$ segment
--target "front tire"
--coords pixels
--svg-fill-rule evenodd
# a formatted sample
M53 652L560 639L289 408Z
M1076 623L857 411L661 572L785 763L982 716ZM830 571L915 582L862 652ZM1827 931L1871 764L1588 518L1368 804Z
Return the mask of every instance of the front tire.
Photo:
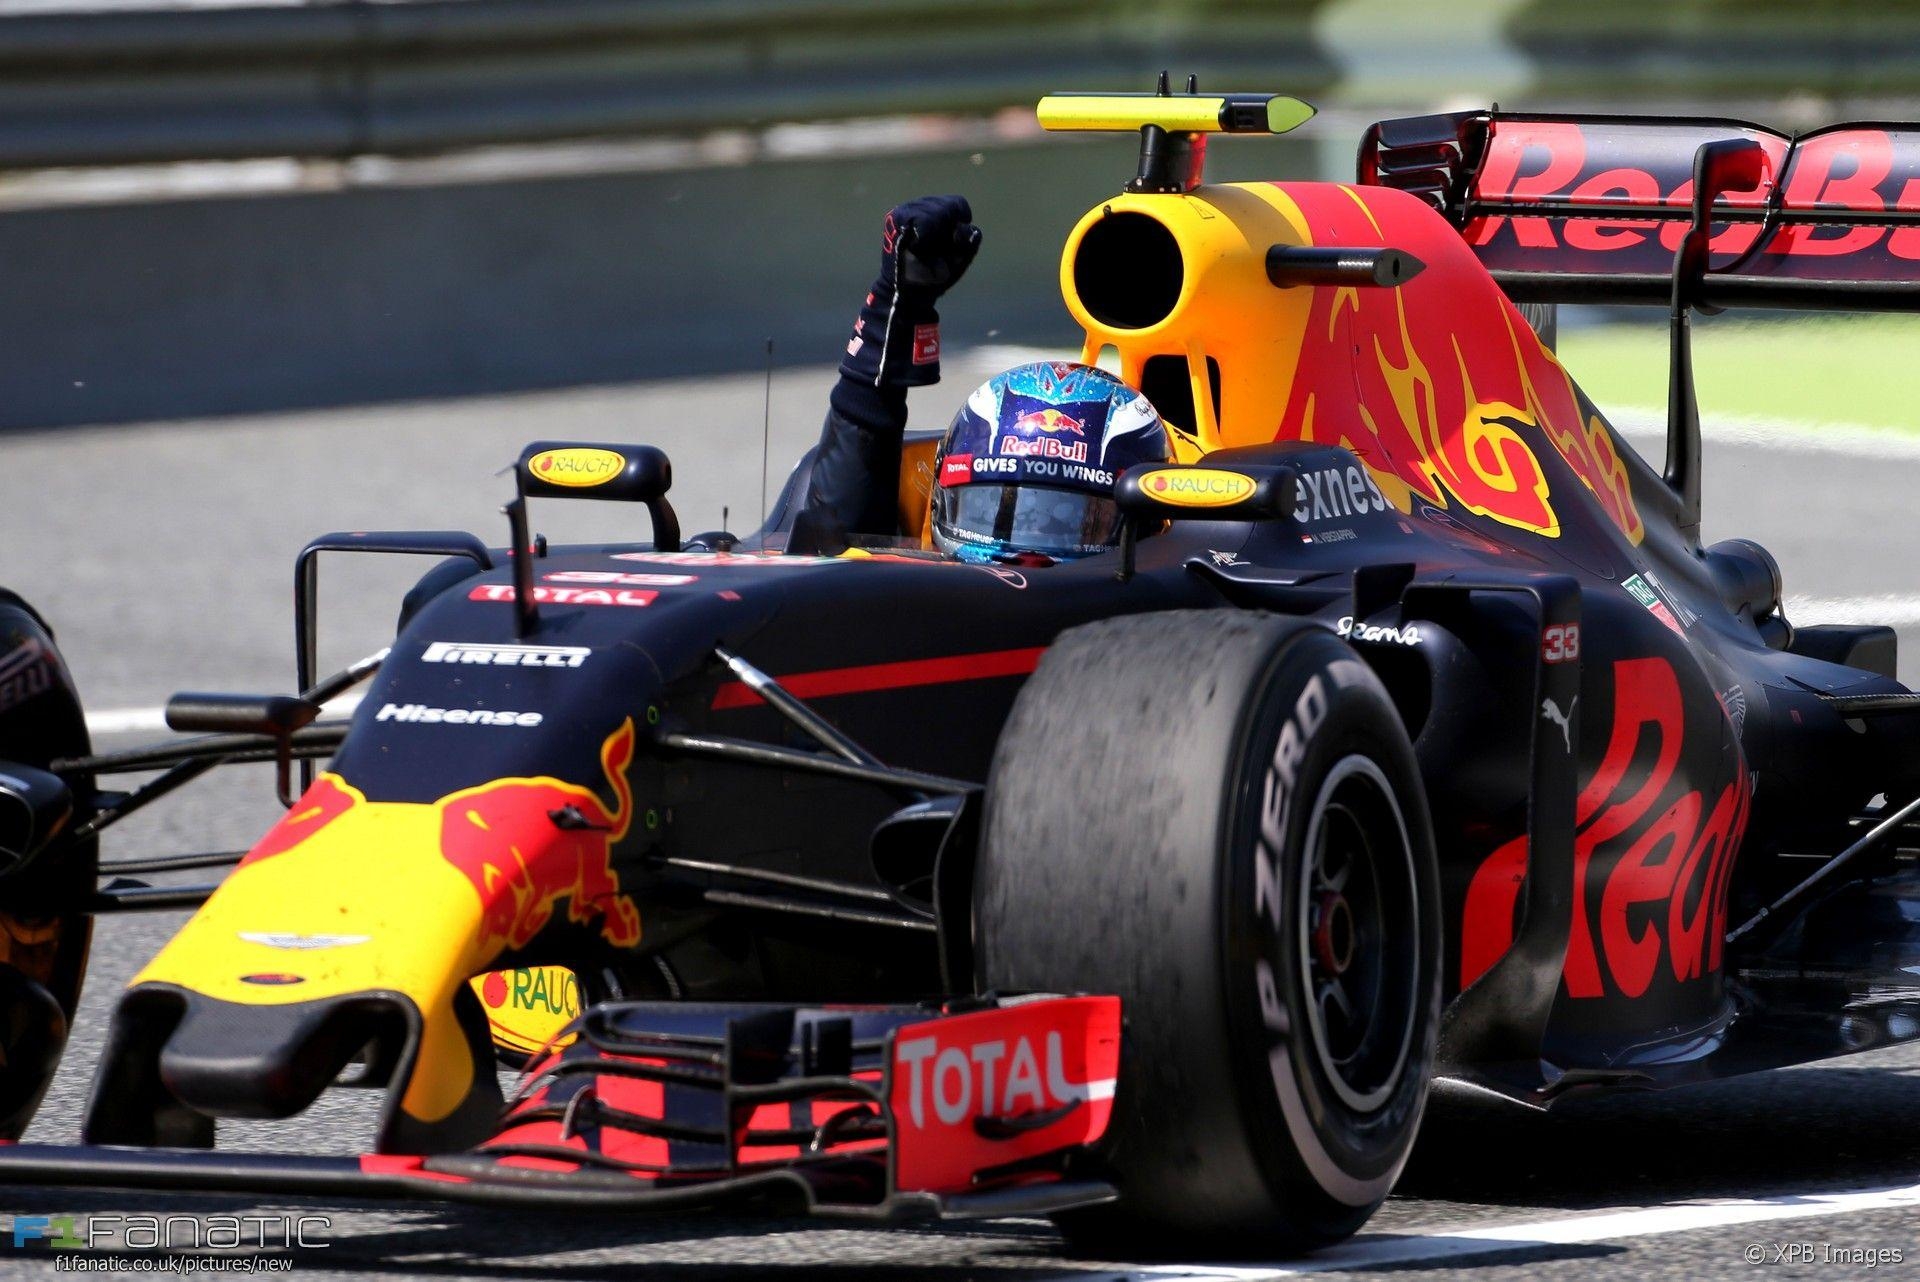
M22 868L0 874L0 1140L17 1140L27 1128L56 1072L79 1001L88 962L93 917L84 909L97 881L97 838L60 841ZM56 758L87 755L91 748L80 701L49 627L21 597L0 588L0 760L43 768Z
M1071 630L1058 639L1017 701L997 750L987 790L973 908L982 991L1085 991L1120 995L1125 1029L1113 1122L1099 1152L1123 1191L1118 1204L1062 1219L1067 1232L1100 1251L1231 1253L1312 1248L1351 1235L1386 1197L1407 1158L1423 1112L1438 1019L1441 944L1433 837L1412 748L1390 697L1370 669L1326 629L1300 619L1222 610L1128 616Z

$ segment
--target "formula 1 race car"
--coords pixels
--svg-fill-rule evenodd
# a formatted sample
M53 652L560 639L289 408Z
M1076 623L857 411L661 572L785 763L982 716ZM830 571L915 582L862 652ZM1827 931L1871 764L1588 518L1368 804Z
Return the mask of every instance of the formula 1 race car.
M1106 347L1174 429L1178 461L1122 475L1123 545L1080 561L958 562L923 546L933 438L908 440L898 540L850 546L796 522L807 459L757 535L680 537L664 454L643 445L536 442L519 460L506 549L448 532L326 535L300 554L297 696L177 696L170 719L197 738L97 755L51 633L24 601L0 599L0 921L0 1116L18 1140L59 1060L95 913L199 905L118 1000L79 1145L0 1149L0 1180L652 1207L739 1201L847 1215L1048 1213L1102 1247L1305 1248L1355 1232L1395 1185L1433 1086L1545 1106L1579 1092L1681 1085L1920 1037L1920 874L1906 853L1920 802L1920 697L1896 681L1890 628L1790 626L1774 559L1750 541L1700 546L1701 446L1688 357L1691 310L1731 306L1911 308L1920 298L1920 126L1847 126L1789 138L1734 121L1465 114L1383 122L1365 136L1358 182L1201 183L1209 134L1282 131L1311 113L1291 98L1192 94L1048 98L1043 123L1139 135L1139 173L1072 229L1060 276L1090 362ZM1672 309L1672 415L1662 471L1626 447L1515 303L1660 301ZM95 838L113 821L223 762L275 760L288 813L214 886L130 885L128 875L212 866L210 855L98 864ZM315 673L317 558L342 550L435 556L389 649L331 677ZM366 1155L230 1155L213 1148L216 1118L290 1116L337 1084L385 1091L381 1129ZM586 1003L502 1106L485 994L543 966ZM528 498L616 499L649 509L651 543L564 547L528 537ZM364 680L370 691L349 724L317 720L322 703ZM103 781L143 770L158 778L126 793Z

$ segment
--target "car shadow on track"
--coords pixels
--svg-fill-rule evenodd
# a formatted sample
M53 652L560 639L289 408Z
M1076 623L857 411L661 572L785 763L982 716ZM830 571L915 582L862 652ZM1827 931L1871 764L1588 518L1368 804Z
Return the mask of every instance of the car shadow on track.
M1912 1182L1920 1172L1920 1076L1888 1068L1820 1067L1778 1071L1666 1092L1567 1100L1545 1115L1519 1108L1436 1100L1395 1197L1408 1200L1571 1209Z
M1820 1067L1777 1072L1669 1092L1565 1101L1548 1114L1437 1100L1395 1197L1355 1243L1360 1246L1410 1234L1553 1218L1560 1211L1908 1183L1920 1176L1920 1074L1894 1067ZM643 1266L647 1277L696 1282L770 1268L787 1279L900 1276L930 1282L988 1275L1016 1282L1087 1270L1109 1275L1126 1268L1073 1257L1058 1232L1041 1220L880 1228L787 1218L502 1210L443 1205L20 1188L5 1197L12 1215L226 1215L302 1213L329 1217L328 1248L295 1252L302 1275L375 1274L492 1278L627 1278ZM1615 1244L1516 1244L1494 1257L1501 1265L1593 1266L1623 1250ZM1437 1261L1386 1266L1414 1270L1448 1267Z
M327 1246L285 1251L278 1236L263 1240L250 1228L243 1249L291 1255L303 1276L389 1274L402 1276L627 1279L641 1266L649 1279L734 1277L745 1271L776 1267L782 1277L911 1276L916 1279L978 1277L983 1267L1009 1282L1061 1276L1062 1238L1043 1220L914 1225L898 1228L790 1218L491 1208L152 1192L21 1189L5 1198L10 1214L73 1217L83 1238L87 1219L112 1225L99 1231L118 1233L133 1217L318 1216L329 1222L313 1234ZM126 1251L104 1237L93 1255L152 1256L154 1251Z
M1135 1265L1072 1253L1056 1230L1039 1220L863 1226L801 1219L488 1209L429 1204L402 1206L341 1201L289 1201L220 1195L24 1190L7 1200L15 1215L73 1216L85 1237L85 1218L256 1216L323 1216L330 1225L316 1234L328 1246L285 1252L277 1239L248 1238L245 1249L290 1256L305 1277L381 1275L400 1277L625 1280L641 1269L649 1280L698 1282L766 1271L796 1282L845 1277L941 1282L990 1277L1007 1282L1052 1282L1081 1275L1117 1281ZM1618 1245L1519 1243L1486 1257L1514 1265L1594 1263L1623 1251ZM1208 1258L1203 1243L1170 1243L1167 1257L1134 1262L1150 1266ZM1352 1242L1355 1247L1389 1243L1403 1232L1373 1230ZM157 1254L103 1246L89 1255L135 1258ZM1240 1266L1284 1268L1298 1260L1235 1259ZM1447 1267L1443 1262L1408 1262L1387 1268ZM36 1262L33 1256L16 1256L12 1262Z

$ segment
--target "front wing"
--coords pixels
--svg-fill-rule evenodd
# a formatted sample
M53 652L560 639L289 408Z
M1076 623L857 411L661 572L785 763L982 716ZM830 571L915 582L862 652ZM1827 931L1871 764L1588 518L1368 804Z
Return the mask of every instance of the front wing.
M1118 1066L1119 1001L1110 997L1030 997L922 1007L804 1007L741 1004L613 1003L595 1006L575 1022L573 1044L535 1058L492 1139L463 1154L326 1156L229 1154L208 1150L20 1144L0 1148L0 1183L266 1192L643 1210L725 1206L882 1219L1040 1214L1112 1200L1115 1188L1075 1167L1107 1128Z

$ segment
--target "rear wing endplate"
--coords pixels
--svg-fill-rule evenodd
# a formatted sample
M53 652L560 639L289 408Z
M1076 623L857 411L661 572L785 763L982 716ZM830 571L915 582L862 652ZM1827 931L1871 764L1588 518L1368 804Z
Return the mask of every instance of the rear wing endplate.
M1398 188L1425 199L1457 226L1483 264L1516 302L1667 303L1673 286L1675 255L1690 225L1695 158L1702 144L1746 141L1761 152L1759 183L1751 189L1723 193L1714 201L1706 267L1690 291L1692 305L1707 308L1745 306L1847 310L1920 310L1920 124L1849 122L1793 137L1734 119L1587 115L1556 116L1483 111L1387 120L1368 129L1359 152L1359 182Z

